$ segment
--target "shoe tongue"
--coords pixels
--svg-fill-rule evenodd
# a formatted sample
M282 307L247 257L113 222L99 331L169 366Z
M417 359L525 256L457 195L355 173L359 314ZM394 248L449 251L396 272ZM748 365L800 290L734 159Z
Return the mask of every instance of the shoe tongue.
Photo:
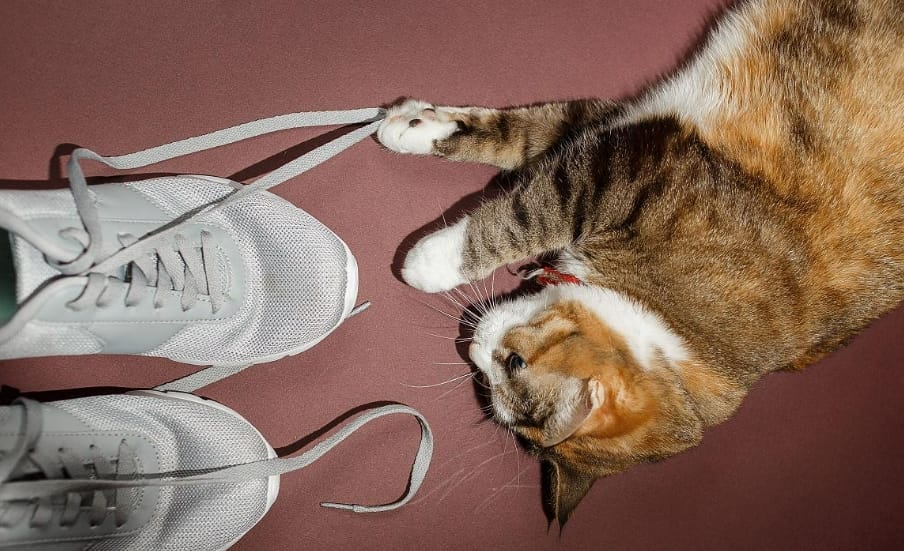
M43 283L52 277L59 276L61 272L48 263L43 254L24 239L16 235L11 236L13 264L15 272L16 292L16 303L21 304ZM75 252L77 246L72 246Z
M5 230L0 230L0 324L4 324L7 321L12 318L16 311L17 303L15 294L17 286L15 269L13 263L10 235Z

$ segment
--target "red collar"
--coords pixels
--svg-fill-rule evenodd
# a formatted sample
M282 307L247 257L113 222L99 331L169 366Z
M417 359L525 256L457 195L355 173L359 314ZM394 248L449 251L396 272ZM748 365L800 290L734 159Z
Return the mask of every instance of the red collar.
M543 266L532 271L524 273L523 279L533 279L542 286L557 285L565 283L576 284L583 284L582 280L571 274L565 273L548 266Z

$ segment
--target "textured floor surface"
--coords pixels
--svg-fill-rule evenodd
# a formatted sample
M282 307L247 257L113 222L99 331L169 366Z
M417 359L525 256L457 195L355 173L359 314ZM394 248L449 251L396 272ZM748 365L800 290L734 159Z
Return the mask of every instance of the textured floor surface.
M363 516L318 508L321 500L380 502L400 496L418 438L414 422L392 418L363 431L308 469L283 478L281 496L269 514L234 549L670 549L900 549L904 522L904 424L903 311L882 319L847 348L803 373L772 375L758 384L734 419L708 432L701 447L678 457L597 483L561 536L549 531L541 506L539 465L516 447L510 435L483 419L473 387L454 345L458 324L435 309L458 315L457 307L440 297L419 294L396 279L392 267L413 238L459 212L454 207L493 192L493 169L391 154L369 139L327 164L274 190L329 225L350 245L360 263L361 295L375 305L307 353L252 369L201 392L245 414L277 448L287 446L361 404L391 399L418 407L430 420L438 438L434 463L420 494L410 506L387 514ZM0 187L63 186L49 160L59 144L76 143L106 154L124 153L258 118L289 112L374 106L412 95L440 103L503 105L588 96L615 98L629 94L676 64L720 7L720 0L624 0L559 2L382 2L375 8L356 2L237 2L61 3L6 0L0 12ZM28 392L100 387L148 387L190 372L193 368L163 360L111 356L0 361L0 383ZM154 171L203 173L244 178L304 150L298 145L327 131L318 129L283 133L155 167ZM493 286L511 286L513 278L500 271ZM93 175L111 174L95 165Z

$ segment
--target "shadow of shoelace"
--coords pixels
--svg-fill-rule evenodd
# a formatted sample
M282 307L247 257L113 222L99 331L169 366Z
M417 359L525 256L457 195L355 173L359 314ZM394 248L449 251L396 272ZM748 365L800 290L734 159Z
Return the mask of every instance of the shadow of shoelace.
M275 448L278 457L284 457L295 453L307 447L311 444L319 440L334 429L343 424L351 418L365 412L379 407L391 405L398 405L398 402L388 401L376 401L358 406L342 414L321 428L291 443L281 447Z
M64 174L63 168L64 160L80 145L65 143L56 147L48 165L48 178L43 180L21 179L6 179L0 178L0 189L31 190L42 190L63 188L69 186L69 180ZM177 173L159 171L161 172L149 172L85 177L89 186L111 182L129 182L161 177L168 177L177 175Z
M361 125L346 125L321 134L283 150L234 173L226 178L234 181L243 182L260 177L281 167L295 159L359 127Z
M361 126L359 125L345 125L313 137L276 153L225 177L236 182L244 182L260 177L309 152ZM82 146L70 143L64 143L56 146L48 164L48 178L43 180L21 179L0 179L0 189L21 189L25 190L54 189L69 186L69 181L63 169L65 162L73 151ZM161 177L175 176L182 173L161 171L159 172L120 173L112 175L86 177L86 181L91 185L113 182L129 182ZM112 152L100 151L101 154L121 154L129 152ZM182 138L174 136L174 141Z

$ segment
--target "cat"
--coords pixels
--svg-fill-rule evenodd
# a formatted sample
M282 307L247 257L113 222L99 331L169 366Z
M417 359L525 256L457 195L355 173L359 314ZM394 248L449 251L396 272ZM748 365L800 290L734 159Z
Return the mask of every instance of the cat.
M700 443L704 429L728 419L754 383L767 372L801 369L839 347L904 298L904 3L900 0L761 0L742 2L727 10L697 54L675 73L635 97L618 102L589 99L509 108L441 107L411 98L391 107L377 134L380 142L393 151L490 164L511 172L514 189L481 205L460 220L421 239L406 255L401 278L416 289L434 293L485 277L498 267L555 251L558 270L574 279L495 306L477 322L469 355L489 383L494 417L515 432L550 470L547 500L553 518L563 525L597 479L639 464L664 459Z

